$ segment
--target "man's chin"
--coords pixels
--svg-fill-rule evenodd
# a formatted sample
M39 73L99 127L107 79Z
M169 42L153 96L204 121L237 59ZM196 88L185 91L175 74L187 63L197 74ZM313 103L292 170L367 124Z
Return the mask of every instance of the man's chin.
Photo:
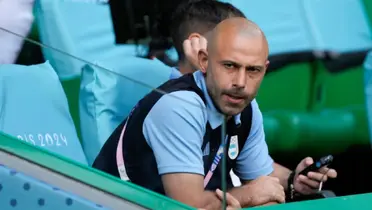
M227 116L234 116L239 114L244 110L240 108L229 108L231 107L222 109L223 114L225 114Z

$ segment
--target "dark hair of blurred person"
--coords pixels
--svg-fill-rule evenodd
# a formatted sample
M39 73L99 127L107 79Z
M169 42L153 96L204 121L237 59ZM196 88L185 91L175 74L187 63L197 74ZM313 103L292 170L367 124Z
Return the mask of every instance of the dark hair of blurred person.
M241 17L245 18L245 15L238 9L229 3L226 3L213 0L191 0L180 4L173 13L171 17L171 23L170 30L171 36L179 58L179 62L186 62L185 55L183 49L183 44L184 40L188 39L193 33L197 33L203 35L207 32L211 30L218 24L222 21L229 18L234 17Z

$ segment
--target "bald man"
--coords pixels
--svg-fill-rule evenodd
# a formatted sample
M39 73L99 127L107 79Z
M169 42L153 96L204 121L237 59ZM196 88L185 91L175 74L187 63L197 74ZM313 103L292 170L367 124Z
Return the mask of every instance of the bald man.
M283 203L285 199L284 190L278 179L267 175L273 173L273 162L269 155L263 132L262 121L262 116L254 99L264 76L268 63L268 51L267 42L264 35L256 25L244 18L231 18L222 22L211 32L208 47L208 52L204 50L200 51L198 58L201 70L167 82L159 87L166 94L153 91L142 99L134 108L126 120L120 124L103 147L94 164L96 168L151 190L165 195L194 207L208 209L221 209L221 201L220 190L223 177L221 159L226 156L226 173L229 196L238 201L240 206L245 207L261 205L271 202ZM233 187L229 173L231 169L244 181L243 185L237 188ZM221 138L224 123L226 123L226 135Z
M316 172L309 172L306 176L298 174L307 167L314 163L314 160L310 157L306 157L297 165L296 169L292 171L285 167L277 163L273 163L274 170L271 176L279 178L280 181L286 192L288 197L286 199L290 201L293 194L306 195L316 193L319 189L321 182L326 182L328 178L336 178L337 174L336 170L325 167ZM192 33L188 39L184 40L183 44L184 58L183 65L181 65L179 70L182 72L191 72L196 71L192 69L200 69L199 56L199 52L202 51L202 52L207 51L207 40L209 32L204 34L204 36L198 33ZM256 32L262 33L259 29L255 24L251 22L251 24L255 25ZM235 175L233 178L233 181L235 177L235 182L239 182ZM176 75L172 78L176 78L179 76ZM256 103L254 99L253 103ZM235 185L240 185L236 183Z

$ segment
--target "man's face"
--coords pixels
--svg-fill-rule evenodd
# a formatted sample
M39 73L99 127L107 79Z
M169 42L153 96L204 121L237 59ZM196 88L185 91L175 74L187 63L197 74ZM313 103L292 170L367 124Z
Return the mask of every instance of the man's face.
M217 40L213 50L208 51L208 54L204 53L208 62L204 62L204 69L206 69L206 83L209 93L215 104L220 110L223 113L229 116L235 115L242 112L245 107L254 99L260 86L262 80L265 74L268 63L267 58L267 47L262 37L254 37L236 36L232 39L222 40Z

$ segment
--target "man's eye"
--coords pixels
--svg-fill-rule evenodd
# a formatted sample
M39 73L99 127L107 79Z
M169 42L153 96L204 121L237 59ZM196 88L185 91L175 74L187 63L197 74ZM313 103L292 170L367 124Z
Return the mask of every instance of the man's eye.
M234 65L232 64L227 63L223 65L226 67L224 68L230 69L234 68Z
M259 72L261 70L259 68L251 67L252 68L247 68L247 71L255 72Z

